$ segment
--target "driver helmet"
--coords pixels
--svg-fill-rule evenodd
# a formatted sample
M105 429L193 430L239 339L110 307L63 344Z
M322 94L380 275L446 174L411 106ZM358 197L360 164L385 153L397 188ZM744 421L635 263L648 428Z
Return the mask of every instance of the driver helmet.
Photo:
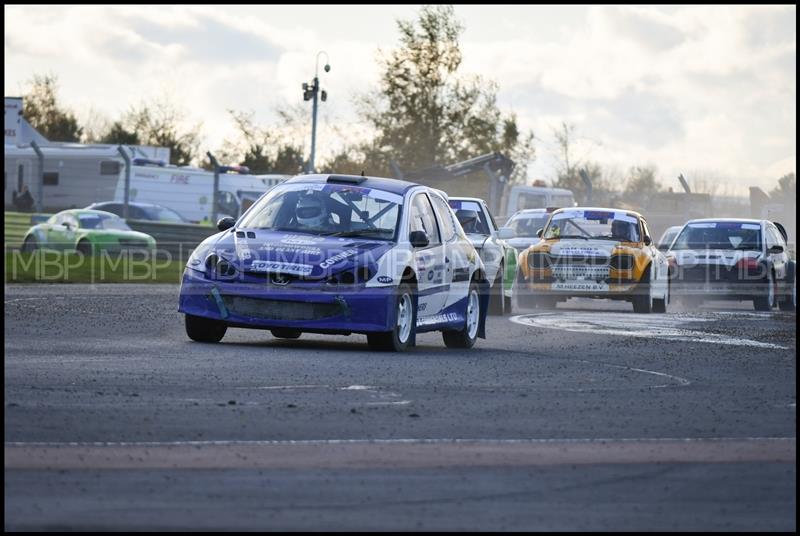
M316 228L320 227L327 223L329 214L324 202L316 196L312 195L305 195L299 199L296 208L296 217L298 224L305 227Z

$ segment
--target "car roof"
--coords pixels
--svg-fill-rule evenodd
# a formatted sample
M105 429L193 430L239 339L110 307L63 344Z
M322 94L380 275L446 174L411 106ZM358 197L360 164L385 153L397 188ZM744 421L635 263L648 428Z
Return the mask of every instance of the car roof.
M555 213L567 210L601 211L610 212L622 212L630 215L634 215L638 218L644 219L644 217L639 213L633 210L617 208L599 207L578 206L576 207L564 207L556 209L554 212Z
M364 179L355 185L364 188L366 188L385 191L402 195L410 189L420 185L415 183L397 179L377 177L365 177L354 175L330 174L310 174L308 175L299 175L285 181L283 184L298 183L309 183L313 184L326 183L330 177L340 177L350 179Z
M701 219L693 219L686 222L687 224L691 223L718 222L730 222L739 223L760 224L764 221L757 219L739 218L703 218Z
M513 217L523 215L547 214L549 214L546 208L537 208L535 209L525 209L518 211L510 216Z
M453 197L449 197L450 200L465 201L469 201L481 203L485 203L484 199L473 197L466 197L457 196Z
M100 210L90 209L70 209L59 212L59 214L66 213L73 215L73 216L88 215L110 216L111 217L118 218L117 215L110 212Z

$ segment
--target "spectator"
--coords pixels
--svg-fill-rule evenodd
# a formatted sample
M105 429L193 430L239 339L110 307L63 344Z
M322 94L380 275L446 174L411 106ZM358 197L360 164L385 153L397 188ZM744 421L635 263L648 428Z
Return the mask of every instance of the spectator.
M30 212L32 209L34 204L34 200L26 184L23 183L21 193L16 191L12 192L12 204L21 212Z

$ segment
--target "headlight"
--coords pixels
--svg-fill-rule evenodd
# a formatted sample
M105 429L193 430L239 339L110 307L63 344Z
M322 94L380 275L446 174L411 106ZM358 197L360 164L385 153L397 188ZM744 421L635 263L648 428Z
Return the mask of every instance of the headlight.
M548 268L550 265L550 261L548 253L537 252L533 252L528 255L528 264L529 268L538 269Z
M340 284L347 285L365 283L375 275L376 270L369 266L360 266L338 272L328 277L326 282L331 285L336 285Z
M205 259L203 264L205 269L206 276L215 279L229 279L235 277L237 272L234 266L228 260L213 253Z
M618 270L629 270L633 268L635 260L633 255L625 254L620 255L613 255L610 260L609 264L610 268Z

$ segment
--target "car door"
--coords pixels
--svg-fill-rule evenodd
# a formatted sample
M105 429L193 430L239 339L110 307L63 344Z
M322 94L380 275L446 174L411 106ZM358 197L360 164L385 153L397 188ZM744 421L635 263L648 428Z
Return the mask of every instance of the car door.
M446 256L434 210L426 193L420 192L413 197L411 205L409 232L418 231L424 231L430 240L427 246L414 248L414 263L418 279L418 324L423 323L426 317L434 317L444 308L448 287L446 280Z
M467 296L469 284L469 266L467 257L462 252L463 245L457 229L455 216L447 201L436 193L432 193L431 197L441 231L445 257L444 261L445 265L444 281L448 288L443 308L446 309Z
M478 203L482 213L481 218L485 223L488 233L482 249L481 256L486 272L487 279L493 284L498 277L498 271L504 256L504 250L502 245L497 236L497 228L493 219L484 203Z
M66 220L68 214L58 214L47 230L47 247L53 249L61 250L65 248L63 244L66 239L66 228L63 224Z

